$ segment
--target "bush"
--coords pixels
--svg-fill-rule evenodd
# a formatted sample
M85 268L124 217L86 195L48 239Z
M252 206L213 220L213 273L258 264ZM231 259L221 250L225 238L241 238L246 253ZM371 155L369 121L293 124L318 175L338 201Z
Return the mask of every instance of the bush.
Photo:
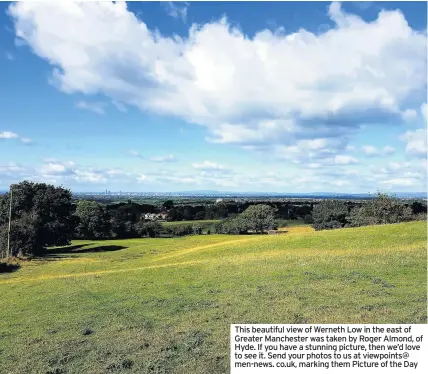
M343 224L341 222L337 221L327 221L329 222L325 222L317 223L313 224L313 228L316 230L339 229L338 228L343 228Z
M412 220L417 221L427 221L427 213L419 213L417 214L412 216Z
M201 235L203 233L203 229L201 225L193 225L192 227L192 231L194 235Z
M371 225L397 223L412 220L412 209L396 198L379 192L375 199L366 202L360 207L353 208L350 213L348 219L352 227Z
M171 236L176 237L180 237L193 234L194 233L194 229L192 225L188 224L177 224L179 225L174 225L166 227L165 229L168 233Z

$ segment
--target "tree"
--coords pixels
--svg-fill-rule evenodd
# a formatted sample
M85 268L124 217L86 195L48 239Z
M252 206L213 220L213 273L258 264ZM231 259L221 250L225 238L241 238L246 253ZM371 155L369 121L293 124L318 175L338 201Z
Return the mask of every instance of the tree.
M205 211L198 211L195 215L195 220L203 220L205 217Z
M137 233L140 237L145 237L154 238L159 237L161 232L163 228L162 224L156 221L147 221L149 222L140 221L135 225L135 229Z
M174 204L173 200L169 200L165 201L162 205L166 210L168 210L172 208L173 208Z
M257 233L261 233L272 228L275 222L274 220L275 210L271 206L263 204L258 204L249 206L243 213L241 213L238 219L240 222L241 227L245 227L245 229L254 231Z
M338 228L343 226L348 223L346 218L348 214L348 207L346 203L342 201L338 200L322 200L319 204L315 205L312 212L313 226L316 230Z
M135 238L137 235L133 222L128 220L123 220L119 218L121 217L112 217L110 221L110 227L111 229L112 237L116 239L120 239Z
M33 214L24 213L20 218L13 220L11 224L10 241L10 247L11 255L21 257L35 255L42 253L43 248L38 246L38 242L37 237L39 230L37 217ZM6 223L0 227L0 250L3 258L6 253L8 233L8 225Z
M60 245L65 245L69 244L74 228L72 216L73 207L71 191L63 188L41 183L34 183L26 181L10 186L13 190L12 209L12 220L11 241L14 234L12 234L13 229L18 230L23 230L22 235L32 235L27 238L27 242L32 244L17 252L32 254L29 252L36 252L40 253L45 246ZM7 224L9 216L9 192L0 198L0 226ZM25 223L29 224L29 231L25 231ZM20 221L14 223L15 220Z
M383 193L378 193L376 198L365 203L360 207L356 207L352 209L348 218L350 225L354 227L361 226L381 224L396 223L410 220L412 215L412 209L396 198Z
M111 235L111 231L110 217L106 208L103 204L93 201L82 200L77 203L75 215L78 217L78 224L76 230L76 237L82 239L87 239L91 240L98 239L108 239Z

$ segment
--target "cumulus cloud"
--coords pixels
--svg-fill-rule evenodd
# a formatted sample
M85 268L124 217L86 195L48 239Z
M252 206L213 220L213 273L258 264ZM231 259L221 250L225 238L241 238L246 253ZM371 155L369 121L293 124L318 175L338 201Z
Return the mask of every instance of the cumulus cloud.
M22 137L18 137L20 136L16 133L11 131L2 131L4 132L0 132L0 140L3 139L19 139L22 143L27 144L27 145L32 143L32 141L30 138Z
M407 122L411 122L416 119L417 119L418 115L417 111L413 109L406 109L402 114L403 119Z
M358 163L358 160L355 158L351 156L347 155L337 155L334 157L334 161L336 164L343 165L347 165L354 164Z
M11 139L18 138L18 135L16 133L9 131L2 131L4 132L0 132L0 139Z
M378 157L391 155L395 153L395 148L388 146L383 147L383 149L378 149L377 147L369 145L366 145L361 147L364 154L369 157Z
M406 152L410 155L421 157L427 157L427 134L426 129L418 129L414 131L408 131L402 135L401 140L407 143L406 148Z
M420 106L426 95L426 34L411 29L401 11L381 11L375 20L367 22L356 15L344 12L339 3L331 3L328 14L335 26L316 35L303 29L287 35L281 28L275 32L261 30L251 38L230 25L226 18L201 25L191 25L187 38L165 37L150 29L129 10L124 2L20 2L10 5L9 12L13 19L17 37L29 45L33 52L53 65L52 80L60 90L67 93L102 94L114 101L153 112L177 117L208 129L208 141L234 144L257 150L268 149L281 155L288 151L303 159L293 148L300 141L316 141L321 138L339 140L315 149L305 145L312 153L311 159L333 157L344 149L348 138L363 126L383 122L401 122L403 117L412 117L414 108Z

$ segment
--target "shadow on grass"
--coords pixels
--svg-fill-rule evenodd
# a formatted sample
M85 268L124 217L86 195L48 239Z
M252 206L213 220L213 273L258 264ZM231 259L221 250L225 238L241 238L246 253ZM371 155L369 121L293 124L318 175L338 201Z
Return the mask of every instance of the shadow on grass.
M44 259L49 259L62 258L67 257L67 255L77 254L92 253L108 252L117 251L128 247L117 245L103 245L95 246L88 248L84 248L91 244L80 244L78 245L74 245L63 247L56 248L47 250L44 256L41 257Z
M7 273L11 273L17 271L20 267L21 266L17 264L13 264L4 262L0 262L0 274Z

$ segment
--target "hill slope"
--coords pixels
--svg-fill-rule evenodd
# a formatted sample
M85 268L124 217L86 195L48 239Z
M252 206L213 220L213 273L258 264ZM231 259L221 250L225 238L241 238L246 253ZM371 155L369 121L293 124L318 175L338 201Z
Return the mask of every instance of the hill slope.
M48 258L26 263L15 273L0 274L1 307L0 312L0 372L17 373L104 373L108 372L145 373L228 373L229 323L426 323L426 224L422 222L318 232L295 229L286 234L274 236L201 236L171 239L143 239L92 242L79 240L70 247L52 249Z

